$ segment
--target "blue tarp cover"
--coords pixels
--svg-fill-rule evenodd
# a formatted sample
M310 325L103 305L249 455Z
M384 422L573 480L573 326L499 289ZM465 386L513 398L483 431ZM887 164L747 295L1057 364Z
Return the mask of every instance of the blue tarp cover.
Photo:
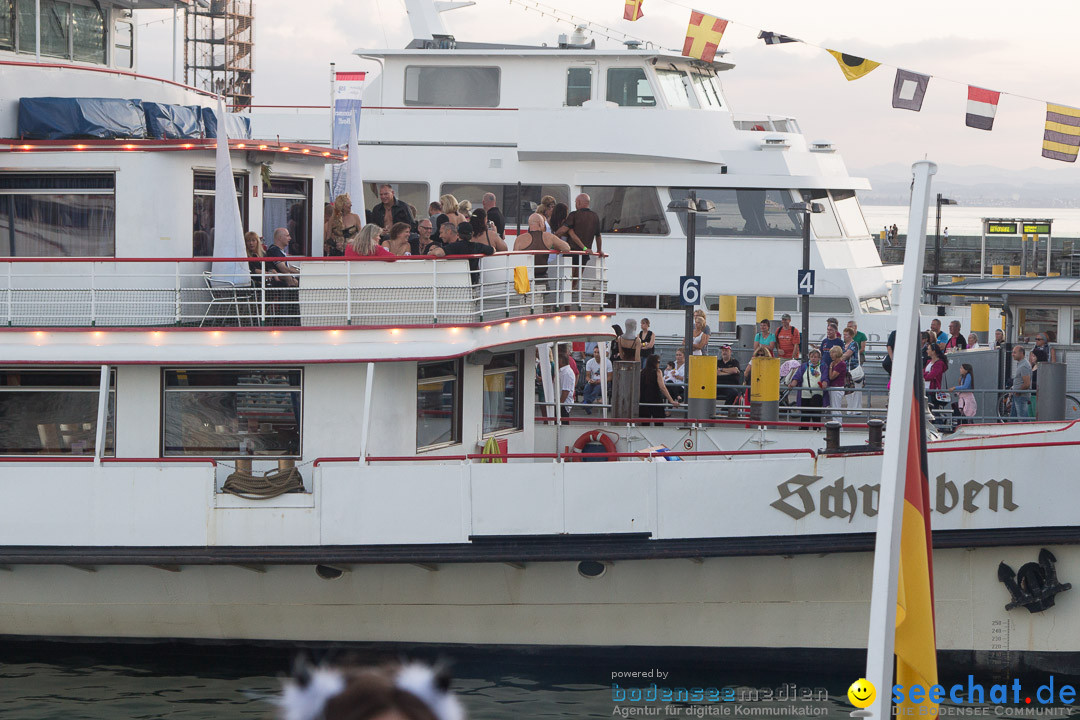
M157 139L197 139L203 137L203 130L201 108L197 106L187 106L144 101L142 104L145 114L148 136Z
M124 139L143 139L147 137L146 122L141 102L136 100L113 98L60 98L54 97L24 98L19 101L18 133L20 137L28 139L68 139L73 138Z
M251 139L252 135L250 119L248 117L232 113L226 113L226 122L227 137L231 139ZM214 109L209 107L202 107L202 114L203 129L207 138L217 138L217 117Z

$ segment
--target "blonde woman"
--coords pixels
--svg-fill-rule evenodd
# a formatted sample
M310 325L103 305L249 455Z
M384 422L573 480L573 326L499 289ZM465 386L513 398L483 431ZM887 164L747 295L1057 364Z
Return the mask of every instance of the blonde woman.
M456 225L462 222L467 222L468 218L463 215L460 210L460 205L457 199L453 195L447 194L440 197L439 202L442 209L442 213L446 215L448 219Z
M344 254L346 258L354 258L378 256L387 256L394 257L394 254L379 244L380 238L383 231L382 227L373 223L364 226L354 238L346 246Z
M262 258L266 255L264 246L257 233L248 231L244 234L244 238L246 251L246 256L254 258ZM263 262L256 260L248 263L253 285L260 288L262 284L263 266Z
M468 199L460 201L459 206L459 213L463 215L467 218L471 216L472 210L471 202Z
M331 256L339 256L345 254L345 248L360 231L361 223L359 216L352 212L351 198L346 193L336 197L333 204L333 213L328 224L329 234L324 240L324 255Z

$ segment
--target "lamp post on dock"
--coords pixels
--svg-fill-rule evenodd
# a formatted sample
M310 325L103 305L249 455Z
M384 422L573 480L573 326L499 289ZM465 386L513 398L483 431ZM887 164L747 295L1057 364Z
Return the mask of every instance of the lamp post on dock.
M940 263L940 257L941 249L940 245L941 231L941 209L943 205L958 205L957 201L943 197L939 192L936 197L936 220L935 239L934 246L935 250L933 280L933 286L939 285Z
M810 217L812 213L820 213L824 211L823 204L812 202L809 196L804 196L804 202L789 206L788 211L803 213L802 224L803 253L801 275L805 276L809 274L810 270ZM799 292L801 309L801 332L800 355L803 362L808 361L809 343L809 324L810 300L813 291L811 283L810 292L804 294L800 288Z
M686 227L686 278L693 278L695 274L696 228L696 213L711 213L715 208L714 202L706 200L698 200L695 190L691 189L687 198L670 201L667 209L676 213L687 212ZM686 367L688 368L693 349L693 330L694 326L693 315L697 302L685 304L685 328L684 348ZM685 289L680 287L680 295L686 299L691 294ZM699 301L701 297L701 288L697 286L696 291Z

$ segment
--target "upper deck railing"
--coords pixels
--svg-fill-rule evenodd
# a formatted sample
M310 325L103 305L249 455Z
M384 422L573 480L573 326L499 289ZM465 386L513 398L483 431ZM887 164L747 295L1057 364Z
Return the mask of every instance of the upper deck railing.
M546 253L508 252L489 256L366 258L287 258L300 271L292 276L254 273L251 285L234 285L212 275L212 258L183 259L113 258L9 258L0 263L0 322L9 327L114 327L389 326L478 323L562 311L600 312L603 308L606 283L605 257L593 254L575 279L577 253L555 256L545 270L539 258L550 259ZM236 258L266 267L272 259ZM286 277L298 280L298 286L277 286Z

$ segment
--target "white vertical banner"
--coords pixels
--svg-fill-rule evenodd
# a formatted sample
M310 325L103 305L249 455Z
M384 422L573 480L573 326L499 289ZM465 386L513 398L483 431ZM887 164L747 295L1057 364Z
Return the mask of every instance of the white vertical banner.
M362 95L366 72L335 72L332 103L333 107L333 122L332 145L335 149L346 150L350 144L350 135L353 128L358 126L362 104ZM348 168L352 163L336 165L332 170L331 201L339 195L349 192ZM355 209L362 206L364 201L362 197L351 197ZM361 214L362 222L365 217Z
M212 272L214 280L240 286L251 285L249 264L245 261L229 260L246 257L247 253L243 236L244 234L231 161L230 148L226 130L226 115L223 99L219 95L216 112L218 128L216 147L215 200L215 213L213 233L213 257Z

